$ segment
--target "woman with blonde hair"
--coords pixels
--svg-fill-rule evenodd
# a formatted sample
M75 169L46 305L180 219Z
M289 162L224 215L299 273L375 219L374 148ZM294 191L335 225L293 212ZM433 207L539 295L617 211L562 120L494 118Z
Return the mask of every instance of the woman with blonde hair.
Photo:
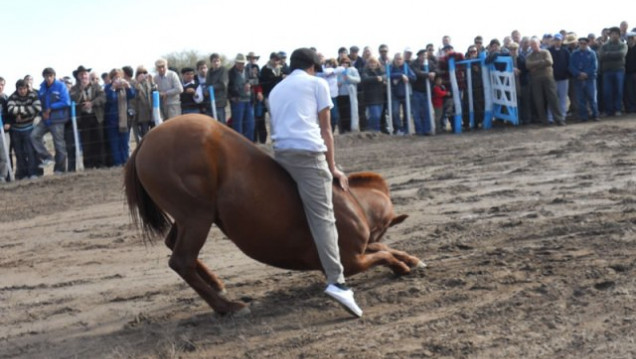
M386 85L386 75L378 60L374 57L369 57L363 70L361 76L361 85L364 96L364 103L367 108L369 117L368 120L368 130L372 132L380 132L380 122L383 105L385 101L384 92Z
M141 139L149 130L154 124L152 116L153 114L153 104L152 93L157 90L157 87L153 80L153 76L149 75L147 69L141 65L137 67L135 77L136 81L135 88L136 92L135 99L135 114L132 125L133 135L136 143L139 144Z

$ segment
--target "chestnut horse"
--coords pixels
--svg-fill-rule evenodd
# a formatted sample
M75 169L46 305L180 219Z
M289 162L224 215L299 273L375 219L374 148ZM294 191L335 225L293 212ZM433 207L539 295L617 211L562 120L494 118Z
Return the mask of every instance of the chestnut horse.
M168 232L164 243L173 251L168 264L218 313L236 312L245 308L246 303L226 300L222 281L197 259L213 223L248 256L263 263L285 269L302 270L323 270L306 219L301 200L294 181L285 170L266 153L231 129L203 115L177 116L149 132L131 156L125 168L125 189L128 205L135 224L141 222L144 235L148 237ZM360 173L349 176L350 190L346 192L334 185L333 200L338 233L341 259L347 276L364 271L372 266L381 264L389 267L397 274L408 274L412 268L425 266L418 258L390 248L378 242L389 227L403 221L408 215L394 215L387 184L379 175L372 173Z

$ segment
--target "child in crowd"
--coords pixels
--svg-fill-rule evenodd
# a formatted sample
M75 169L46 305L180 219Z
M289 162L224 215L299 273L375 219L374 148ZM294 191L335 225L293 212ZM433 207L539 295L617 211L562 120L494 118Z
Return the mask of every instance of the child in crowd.
M450 96L450 91L447 91L445 86L443 84L442 76L438 75L435 78L435 83L432 92L432 101L434 109L435 119L436 124L439 124L441 132L446 130L446 121L443 121L442 117L445 113L444 109L446 101ZM445 112L448 114L448 111Z

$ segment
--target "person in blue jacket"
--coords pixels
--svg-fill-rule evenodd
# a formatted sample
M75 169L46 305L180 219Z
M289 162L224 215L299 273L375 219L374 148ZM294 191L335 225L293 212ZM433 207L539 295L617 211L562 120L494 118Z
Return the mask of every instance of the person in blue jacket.
M408 64L405 64L402 53L395 53L393 62L390 67L391 95L392 99L392 115L394 134L399 135L404 135L409 133L409 127L406 106L406 96L411 94L410 84L416 80L416 76ZM402 106L404 117L400 116L400 106ZM407 95L407 86L409 87Z
M595 122L599 120L599 114L597 100L597 93L596 82L598 67L598 61L595 51L591 50L589 46L589 39L585 37L578 38L579 48L572 53L570 57L569 70L573 78L577 102L578 116L580 121L587 121L589 118L588 105L592 113L592 118Z
M43 70L42 76L45 78L40 87L38 95L42 106L41 119L35 127L31 135L31 137L37 156L41 162L39 166L43 168L53 163L53 157L46 148L43 141L43 137L48 131L52 134L55 151L55 159L54 173L59 174L66 172L67 151L64 136L65 123L69 120L70 98L66 84L56 79L56 73L54 69L48 67Z
M106 94L105 117L105 125L106 133L112 156L113 166L123 166L127 161L129 157L129 148L130 128L127 115L128 101L134 98L136 93L134 87L127 81L123 77L123 71L120 69L113 69L110 73L111 83L106 85L104 90Z

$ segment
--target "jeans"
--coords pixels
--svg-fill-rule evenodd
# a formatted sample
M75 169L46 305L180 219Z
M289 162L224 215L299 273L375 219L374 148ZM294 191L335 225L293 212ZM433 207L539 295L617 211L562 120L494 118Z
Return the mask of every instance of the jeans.
M416 134L421 135L426 134L430 134L432 131L429 115L430 111L428 102L428 98L426 92L422 92L414 91L412 96L413 112L413 120Z
M335 131L335 129L339 122L339 113L337 97L333 97L331 98L332 100L333 106L330 110L331 122L332 131Z
M558 105L562 115L565 119L567 112L568 88L569 86L569 80L563 80L555 81L556 85L556 90L558 98ZM553 123L553 116L552 112L548 107L548 121Z
M37 155L42 160L52 160L53 156L49 153L44 144L43 137L47 132L50 132L52 137L55 150L55 161L54 172L65 172L66 170L67 151L66 147L66 143L64 139L65 125L64 123L54 123L48 126L47 126L42 119L35 127L31 134L32 142Z
M374 105L368 105L367 107L369 115L367 126L368 131L377 132L381 130L380 126L381 122L381 118L383 106L382 104L378 104Z
M598 118L599 114L597 103L596 78L589 78L585 80L575 79L574 86L576 94L578 115L580 120L584 121L588 120L589 115L588 108L592 110L592 118Z
M407 113L406 106L406 98L400 99L394 96L392 98L392 116L393 130L394 134L399 131L404 134L409 133L409 126ZM400 106L404 115L403 118L400 114Z
M625 72L624 70L617 70L609 71L605 70L603 74L603 87L605 108L607 115L614 115L616 112L620 112L622 108L623 91Z
M231 102L232 120L232 126L235 131L245 136L248 140L253 141L254 139L254 133L255 125L253 113L253 108L249 101L239 101L235 102Z
M37 175L37 166L38 164L35 156L35 152L31 138L32 129L22 131L14 130L10 132L12 144L13 143L15 151L15 155L17 162L15 178L18 179L26 178Z
M636 112L636 73L628 73L625 77L625 107L626 111L632 113Z
M129 145L130 131L120 132L118 125L113 126L106 126L106 132L107 136L110 147L113 164L113 166L120 166L124 165L127 161L129 157Z

